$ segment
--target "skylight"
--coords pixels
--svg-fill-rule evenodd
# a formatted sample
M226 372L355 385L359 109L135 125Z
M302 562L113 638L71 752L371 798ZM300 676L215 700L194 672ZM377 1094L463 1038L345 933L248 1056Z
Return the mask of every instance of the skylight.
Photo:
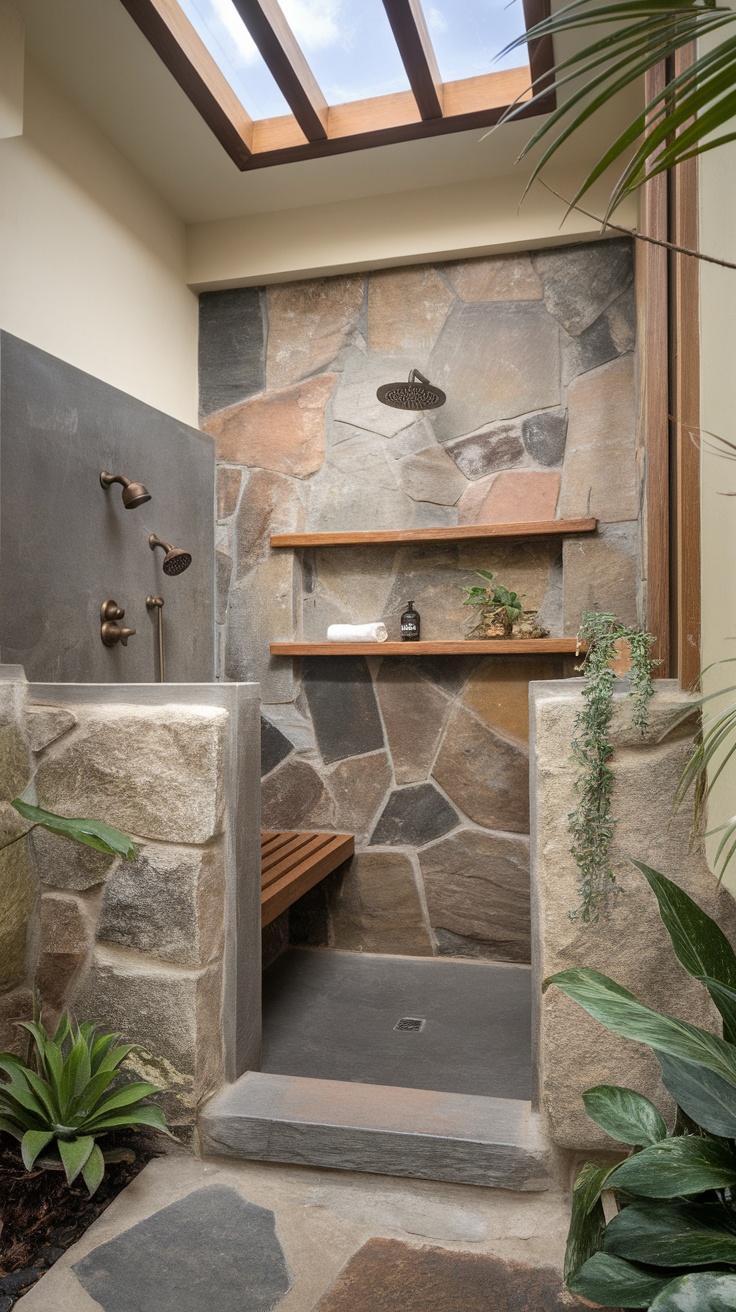
M329 105L335 105L409 89L409 83L381 0L282 0L282 9L299 42Z
M525 32L524 14L521 0L423 0L423 7L441 75L444 81L452 81L489 73L506 68L516 68L527 64L526 50L522 48L512 52L501 61L497 61L496 56L510 42Z
M254 120L289 114L289 107L231 0L178 0L179 5L196 30L243 106Z

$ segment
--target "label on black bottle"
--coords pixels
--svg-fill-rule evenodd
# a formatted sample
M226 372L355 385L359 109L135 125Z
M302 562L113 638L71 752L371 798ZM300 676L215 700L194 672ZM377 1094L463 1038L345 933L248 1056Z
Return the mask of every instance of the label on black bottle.
M418 641L420 634L420 616L413 608L411 602L409 608L402 614L400 624L402 641Z

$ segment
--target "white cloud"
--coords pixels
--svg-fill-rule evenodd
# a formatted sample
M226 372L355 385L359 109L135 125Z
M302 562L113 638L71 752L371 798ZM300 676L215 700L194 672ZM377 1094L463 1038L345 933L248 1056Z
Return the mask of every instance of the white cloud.
M256 46L242 20L232 4L232 0L210 0L213 15L224 30L229 42L234 46L240 59L246 64L251 65L257 62L259 56Z
M429 6L426 13L427 23L431 32L442 33L447 31L448 25L445 17L441 10L434 6Z
M339 20L343 6L342 0L281 0L281 7L285 17L298 41L306 48L324 48L343 43L346 34Z

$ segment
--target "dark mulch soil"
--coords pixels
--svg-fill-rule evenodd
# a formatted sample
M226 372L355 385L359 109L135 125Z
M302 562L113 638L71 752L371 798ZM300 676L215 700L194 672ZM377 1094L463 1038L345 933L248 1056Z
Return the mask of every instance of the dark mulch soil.
M20 1157L19 1146L13 1138L0 1132L0 1312L6 1312L87 1229L156 1153L151 1141L141 1134L109 1135L104 1146L129 1148L135 1155L135 1161L107 1164L102 1183L91 1199L81 1179L69 1187L63 1172L51 1170L26 1171Z

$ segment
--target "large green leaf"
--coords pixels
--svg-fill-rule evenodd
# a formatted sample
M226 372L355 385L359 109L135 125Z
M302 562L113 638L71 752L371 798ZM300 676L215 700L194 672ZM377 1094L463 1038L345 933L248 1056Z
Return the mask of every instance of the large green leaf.
M644 1146L654 1144L667 1137L667 1126L659 1111L649 1099L634 1090L619 1086L599 1085L588 1090L582 1095L586 1111L589 1117L614 1139L635 1146Z
M736 1186L736 1154L728 1143L695 1136L683 1136L667 1139L631 1156L612 1172L606 1186L650 1198L673 1198Z
M554 984L614 1033L710 1069L736 1088L736 1047L702 1029L653 1010L638 1001L635 996L599 972L585 969L572 969L556 974L544 982L544 990Z
M33 806L16 797L11 803L21 816L35 824L43 827L55 834L72 839L109 855L119 855L132 860L137 854L137 849L130 838L119 831L97 820L62 817L37 806Z
M657 899L662 920L670 936L678 960L692 976L705 982L724 1021L724 1037L732 1043L736 1042L736 954L719 926L676 884L643 863L634 860L635 865L645 877ZM726 988L713 988L711 981Z
M651 1304L650 1312L733 1312L736 1307L736 1274L701 1272L682 1276L670 1282Z
M604 1306L619 1306L627 1308L649 1308L653 1298L671 1283L669 1276L655 1275L623 1259L602 1251L593 1254L567 1283L571 1291Z
M665 1087L685 1113L699 1126L708 1132L726 1138L736 1138L736 1092L732 1084L700 1065L678 1059L662 1052L657 1053Z
M0 1131L7 1133L21 1142L24 1135L25 1131L20 1125L19 1122L7 1116L0 1114Z
M94 1148L95 1144L93 1136L83 1136L72 1140L57 1139L58 1148L65 1171L68 1183L71 1184L83 1168Z
M86 1133L98 1135L114 1129L137 1126L143 1124L151 1126L173 1138L166 1123L164 1112L158 1106L151 1104L142 1105L103 1116L92 1118L85 1123L85 1129Z
M105 1163L104 1158L99 1146L95 1143L90 1155L82 1168L81 1173L90 1195L94 1194L102 1181L104 1175Z
M607 1225L603 1246L606 1251L635 1262L674 1269L723 1263L736 1264L736 1233L727 1230L727 1215L722 1205L709 1203L687 1204L637 1200L624 1207Z
M159 1086L144 1082L132 1082L115 1090L110 1097L101 1102L94 1110L94 1118L88 1118L96 1120L103 1116L105 1117L118 1110L131 1107L145 1098L161 1091Z
M600 1198L610 1168L599 1168L590 1162L583 1166L574 1185L572 1203L572 1212L564 1262L564 1277L566 1284L594 1252L601 1248L605 1231L605 1218Z
M21 1143L21 1150L22 1158L27 1170L31 1171L37 1157L54 1137L53 1130L38 1131L28 1130L23 1136Z

